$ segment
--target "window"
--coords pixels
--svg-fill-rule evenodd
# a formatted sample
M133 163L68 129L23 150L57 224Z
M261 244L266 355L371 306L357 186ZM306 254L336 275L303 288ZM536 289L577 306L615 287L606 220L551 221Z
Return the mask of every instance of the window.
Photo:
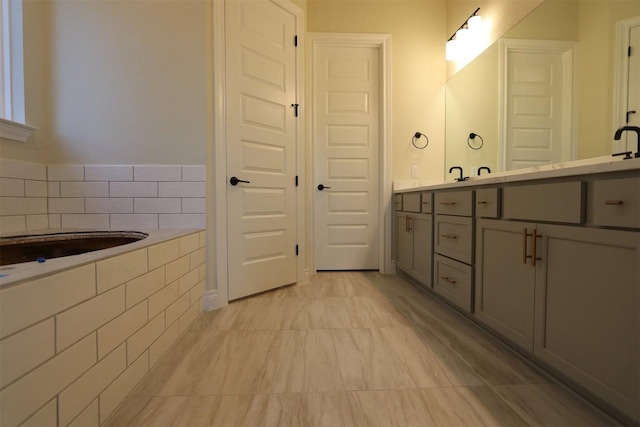
M25 124L24 81L23 63L22 0L0 0L0 33L1 37L0 48L0 136L4 139L8 139L21 142L25 142L36 129Z

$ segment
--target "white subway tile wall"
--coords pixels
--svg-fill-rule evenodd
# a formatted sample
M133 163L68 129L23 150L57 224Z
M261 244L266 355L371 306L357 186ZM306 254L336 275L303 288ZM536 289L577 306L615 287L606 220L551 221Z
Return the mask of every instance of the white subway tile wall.
M133 229L146 230L162 228L205 228L205 167L200 165L44 165L0 158L0 234L47 228L80 228Z
M48 227L47 208L48 187L46 166L34 163L22 162L0 158L0 233L8 233L25 231Z
M188 328L201 312L204 287L204 260L199 254L204 252L204 230L67 271L0 290L0 425L62 425L81 426L102 424L146 375L149 370Z

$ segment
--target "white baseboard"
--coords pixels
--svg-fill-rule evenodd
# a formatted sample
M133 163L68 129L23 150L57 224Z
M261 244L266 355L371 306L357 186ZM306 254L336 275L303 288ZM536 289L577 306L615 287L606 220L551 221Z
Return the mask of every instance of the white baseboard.
M212 311L216 309L221 308L224 304L219 298L218 292L216 288L216 290L208 290L204 292L203 301L204 299L204 311Z

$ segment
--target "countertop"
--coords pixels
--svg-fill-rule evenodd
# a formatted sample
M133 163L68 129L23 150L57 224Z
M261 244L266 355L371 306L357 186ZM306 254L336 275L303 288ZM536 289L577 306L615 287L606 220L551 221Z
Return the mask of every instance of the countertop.
M484 185L552 178L633 170L640 170L640 158L624 160L620 157L608 156L548 165L503 172L493 173L476 177L472 177L465 181L459 182L453 181L424 183L417 181L395 181L393 187L394 193L401 193L417 191L462 188Z

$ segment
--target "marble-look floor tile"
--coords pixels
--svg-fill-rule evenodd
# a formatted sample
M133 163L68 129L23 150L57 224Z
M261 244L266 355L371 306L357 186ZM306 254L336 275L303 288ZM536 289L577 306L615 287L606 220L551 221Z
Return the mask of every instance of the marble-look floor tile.
M428 330L423 330L418 333L412 328L384 328L380 330L385 343L398 357L404 364L412 379L417 386L422 388L431 387L446 387L468 385L485 385L486 383L466 364L455 354L444 349L444 345Z
M203 313L193 324L190 329L194 331L208 330L212 329L221 330L239 330L248 329L252 322L256 314L264 302L262 298L249 298L230 303L226 306L219 309Z
M236 301L221 309L203 314L166 354L108 421L108 427L132 426L219 426L224 427L267 426L447 426L554 426L558 427L612 425L611 421L569 392L550 384L548 379L433 295L397 276L385 276L375 272L322 272L312 278L310 284L290 286Z
M134 396L171 396L190 395L194 394L202 379L203 372L212 360L216 360L218 351L225 347L229 332L213 330L205 332L187 331L183 337L170 349L132 394Z
M256 385L251 392L260 393L319 392L324 391L342 390L342 382L337 359L330 332L326 330L285 330L277 332Z
M548 383L549 380L503 345L490 337L470 324L460 324L453 327L436 322L428 327L460 357L482 378L490 385L503 385Z
M439 426L482 426L493 427L502 426L510 427L521 426L527 426L526 422L498 397L496 393L488 386L474 387L436 388L421 390L427 408L435 422Z
M212 356L210 361L202 367L195 394L200 395L235 394L251 393L258 381L270 349L273 344L276 335L274 331L228 331L225 339L219 343L220 347Z
M620 424L586 402L579 399L567 391L554 384L535 384L533 385L498 386L493 388L502 399L532 427L553 426L579 426L583 427L592 426L616 426Z
M403 363L388 346L379 329L335 329L331 330L344 387L345 390L379 390L409 388L417 388L412 380Z

